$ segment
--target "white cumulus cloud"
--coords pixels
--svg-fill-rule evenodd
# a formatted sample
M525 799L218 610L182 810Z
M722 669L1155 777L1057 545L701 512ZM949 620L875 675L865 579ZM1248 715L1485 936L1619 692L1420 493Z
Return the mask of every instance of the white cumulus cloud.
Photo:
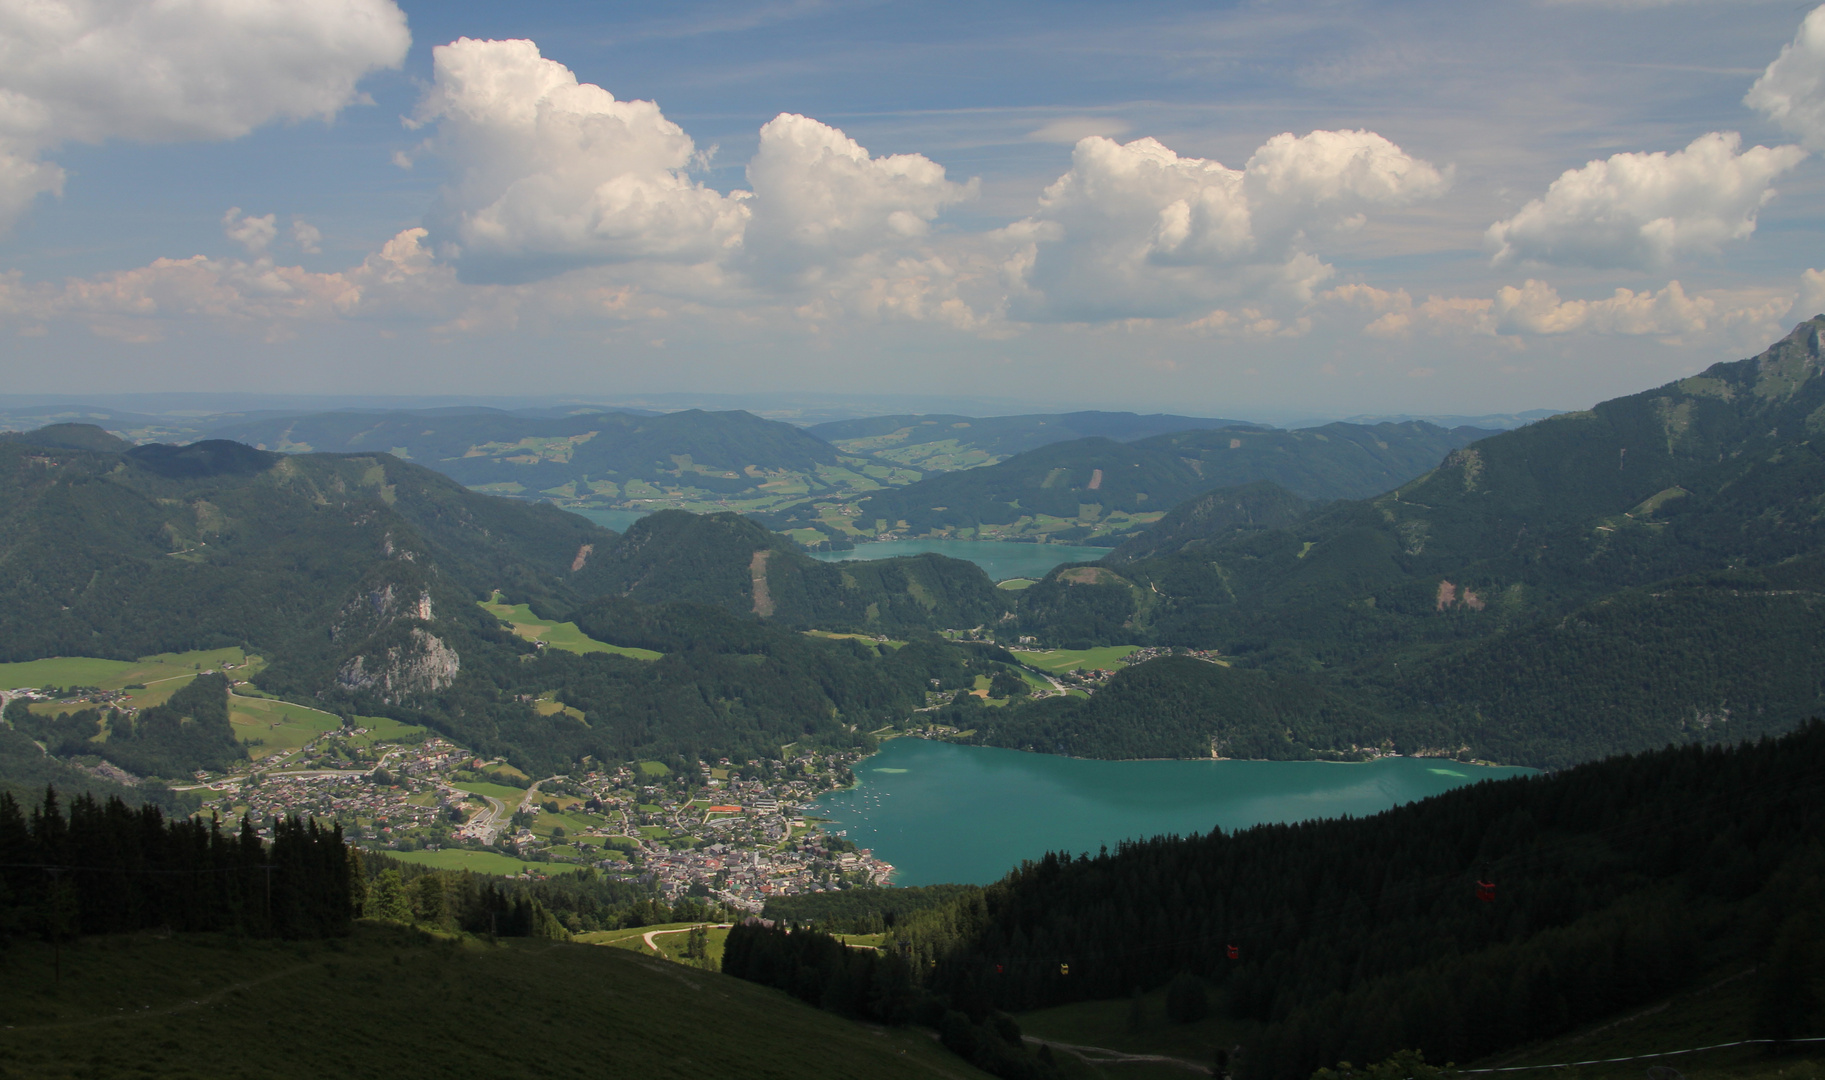
M1779 126L1801 138L1805 145L1813 149L1825 148L1825 5L1807 14L1794 38L1768 66L1745 96L1744 104L1765 114Z
M783 113L760 128L759 148L746 170L753 191L752 214L743 242L757 274L791 273L869 255L885 255L923 239L943 207L973 196L977 185L949 182L942 166L917 153L875 157L840 130L804 116Z
M1320 130L1301 137L1280 134L1257 150L1241 170L1211 160L1182 157L1152 137L1121 144L1100 136L1083 139L1075 147L1071 169L1044 191L1037 214L1004 230L1001 238L1014 250L1005 267L1016 317L1037 321L1095 321L1140 317L1171 317L1202 310L1235 297L1269 296L1304 302L1332 270L1305 246L1326 233L1360 224L1366 211L1437 196L1449 185L1448 175L1373 132Z
M621 101L599 86L580 82L566 66L545 58L531 40L481 41L464 38L433 50L435 80L420 107L418 121L438 124L428 148L448 160L457 174L433 220L458 243L465 275L480 279L529 280L578 266L639 260L696 262L719 258L739 243L750 212L743 194L726 196L691 179L687 172L698 151L690 137L651 101Z
M1825 313L1825 271L1809 268L1802 273L1799 285L1799 291L1789 312L1789 316L1796 320L1808 319Z
M399 66L411 42L404 14L391 0L0 0L0 228L10 223L40 193L61 191L63 173L42 156L69 141L96 143L113 138L155 142L236 138L270 121L331 117L358 100L358 80L375 70Z
M269 214L258 217L251 215L241 216L241 207L232 207L224 215L222 222L224 233L228 238L245 247L250 254L257 255L263 253L277 236L276 215Z
M1676 279L1658 291L1617 288L1609 296L1594 300L1564 299L1550 283L1529 278L1518 286L1503 286L1491 297L1430 297L1418 303L1403 289L1386 291L1358 283L1329 290L1318 299L1328 304L1358 309L1376 316L1362 329L1365 336L1402 339L1420 330L1437 335L1468 335L1518 338L1582 334L1716 339L1729 334L1754 340L1777 332L1775 321L1793 305L1791 298L1688 294Z
M1807 157L1799 146L1755 147L1739 152L1741 138L1735 133L1709 133L1677 152L1621 153L1563 173L1541 198L1530 201L1515 216L1491 225L1485 235L1497 266L1522 262L1601 268L1663 269L1687 254L1715 252L1726 243L1754 233L1757 212L1775 196L1772 181Z

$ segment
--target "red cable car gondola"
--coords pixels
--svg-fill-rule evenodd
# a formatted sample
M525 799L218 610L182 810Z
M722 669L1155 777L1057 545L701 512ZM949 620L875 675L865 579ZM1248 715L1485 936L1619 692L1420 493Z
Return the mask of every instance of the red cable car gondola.
M1239 948L1232 944L1227 946L1227 956L1229 960L1235 960L1239 959Z
M1476 883L1476 897L1480 902L1489 903L1494 901L1496 887L1485 870Z

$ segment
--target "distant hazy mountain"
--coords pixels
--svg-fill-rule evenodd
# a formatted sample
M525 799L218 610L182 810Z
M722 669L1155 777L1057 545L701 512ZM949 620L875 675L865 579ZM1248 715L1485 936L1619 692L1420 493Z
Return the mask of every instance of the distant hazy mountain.
M1571 410L1555 409L1535 409L1518 412L1472 415L1446 414L1359 414L1340 418L1342 422L1359 424L1396 423L1423 421L1446 427L1470 426L1494 430L1510 430ZM1301 427L1318 426L1332 419L1328 417L1300 420L1288 423L1287 427Z
M496 493L615 505L646 499L665 501L765 496L761 486L790 479L814 488L821 469L841 466L841 455L833 446L792 425L737 412L709 413L695 410L659 415L606 412L534 416L468 406L394 413L339 412L246 421L214 428L213 435L283 452L384 452L434 469L466 485Z
M1017 455L992 466L934 475L917 483L877 493L860 502L860 519L917 534L949 530L1049 536L1053 539L1078 540L1130 532L1191 497L1215 488L1269 481L1305 500L1356 498L1385 491L1429 469L1451 451L1491 433L1478 429L1446 429L1418 422L1369 426L1338 424L1295 432L1244 427L1176 432L1124 443L1096 437L1052 444Z
M1084 411L1071 413L976 417L937 414L883 416L818 424L807 430L852 453L866 453L926 471L945 471L993 464L1008 457L1049 444L1091 437L1127 442L1174 431L1257 426L1238 420L1121 412Z

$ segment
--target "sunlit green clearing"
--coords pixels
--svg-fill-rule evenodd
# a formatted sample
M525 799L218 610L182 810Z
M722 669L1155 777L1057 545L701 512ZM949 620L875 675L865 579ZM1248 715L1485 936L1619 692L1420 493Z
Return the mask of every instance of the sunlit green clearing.
M500 602L498 592L494 600L481 602L481 606L511 626L514 633L528 640L542 641L549 646L580 654L606 652L643 660L658 660L663 654L651 650L611 645L589 638L573 623L542 619L531 613L527 604L510 605Z
M1137 650L1139 646L1123 645L1080 650L1014 650L1016 656L1024 663L1042 670L1058 672L1080 669L1114 670L1123 659Z

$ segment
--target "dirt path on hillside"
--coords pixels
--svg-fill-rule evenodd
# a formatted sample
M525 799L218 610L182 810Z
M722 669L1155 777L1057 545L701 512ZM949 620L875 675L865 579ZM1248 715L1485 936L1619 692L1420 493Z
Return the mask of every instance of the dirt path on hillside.
M1210 1065L1185 1059L1156 1054L1133 1054L1106 1048L1065 1043L1023 1034L1024 1041L1040 1045L1046 1045L1071 1054L1086 1062L1093 1064L1113 1064L1146 1063L1163 1064L1187 1069L1202 1075L1210 1075Z
M130 1011L121 1008L114 1014L76 1020L20 1025L5 1025L0 1033L15 1031L21 1032L76 1028L166 1016L216 1003L224 997L292 975L307 971L320 965L312 963L288 968L253 979L223 987L202 997L155 1009L146 1008Z
M771 598L766 576L767 566L771 551L763 550L754 553L750 566L753 594L753 611L757 616L770 617L774 612L774 604Z

